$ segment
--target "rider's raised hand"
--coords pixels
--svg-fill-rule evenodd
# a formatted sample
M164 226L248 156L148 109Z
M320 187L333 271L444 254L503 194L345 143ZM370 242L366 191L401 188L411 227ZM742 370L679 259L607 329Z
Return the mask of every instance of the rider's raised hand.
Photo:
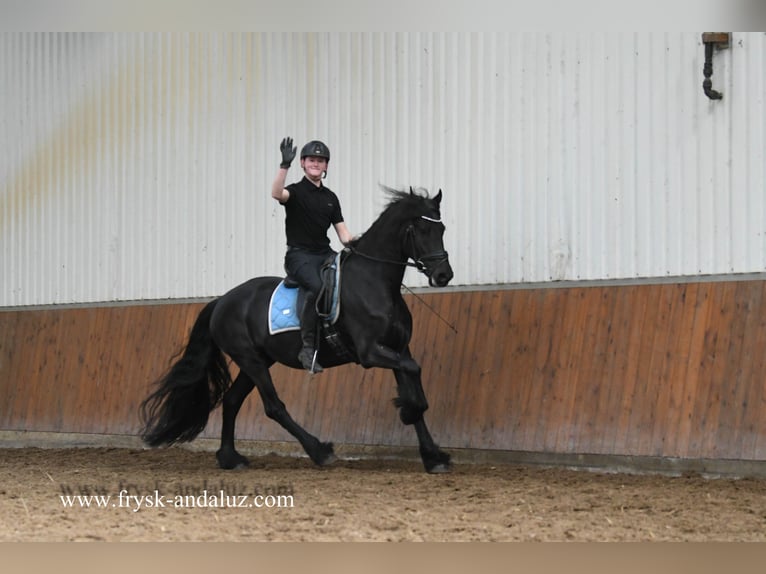
M287 137L282 140L280 147L282 157L282 161L279 167L283 168L288 169L295 158L297 150L297 147L294 147L292 138Z

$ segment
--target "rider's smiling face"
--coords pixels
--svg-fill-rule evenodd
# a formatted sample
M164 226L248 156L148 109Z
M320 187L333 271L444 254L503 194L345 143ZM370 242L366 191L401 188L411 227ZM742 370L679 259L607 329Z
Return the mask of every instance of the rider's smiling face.
M301 166L309 179L315 182L321 180L324 173L327 169L328 162L325 158L314 156L307 156L301 160Z

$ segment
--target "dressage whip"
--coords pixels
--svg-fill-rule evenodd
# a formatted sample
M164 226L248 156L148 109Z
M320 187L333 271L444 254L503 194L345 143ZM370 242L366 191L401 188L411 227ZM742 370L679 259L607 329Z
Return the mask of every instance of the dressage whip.
M412 291L409 287L402 283L402 287L415 297L419 302L425 306L435 315L456 334L458 334L458 331L455 326L447 321L434 307L429 304L416 293Z

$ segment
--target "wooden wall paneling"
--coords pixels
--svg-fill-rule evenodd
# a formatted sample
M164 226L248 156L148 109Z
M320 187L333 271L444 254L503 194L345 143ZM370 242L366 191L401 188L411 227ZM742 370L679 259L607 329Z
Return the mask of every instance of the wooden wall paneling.
M703 455L703 436L706 415L705 411L711 391L710 386L712 380L711 373L711 367L715 351L715 342L717 335L716 323L717 317L716 308L720 302L715 289L706 284L705 289L704 305L700 308L699 316L704 329L697 367L691 408L690 419L689 443L686 451L688 456L692 458L697 458Z
M41 405L41 411L47 412L49 417L47 430L60 431L67 427L74 428L76 432L84 432L89 428L89 420L96 420L96 424L100 423L101 416L94 411L92 405L99 402L99 397L88 377L88 341L92 317L88 315L87 309L76 309L71 312L53 311L57 318L55 331L51 342L45 349L46 361L46 373L41 381L47 392L39 395L43 401L54 400L57 406L53 409Z
M681 456L685 451L683 428L688 431L686 402L685 397L693 345L695 333L696 304L698 289L698 284L686 284L678 286L671 322L674 332L670 335L668 348L670 367L668 372L667 389L667 404L664 410L666 425L657 425L652 443L658 443L662 445L659 455L667 456Z
M451 299L453 311L454 325L458 333L450 340L449 353L444 355L444 362L438 366L443 376L429 384L429 401L440 414L448 421L441 430L439 442L464 447L473 445L472 429L474 425L472 420L460 417L460 410L466 401L470 401L477 378L474 370L470 364L462 359L473 333L479 328L471 308L473 293L459 292ZM489 332L485 331L482 340L487 345L487 339L494 335L495 331ZM447 382L441 391L437 389L436 384ZM496 380L497 385L503 385L502 380Z
M107 390L111 406L102 416L101 420L93 420L94 428L90 430L97 433L99 428L107 432L132 434L137 433L140 427L138 405L150 391L150 383L161 375L163 370L165 343L163 339L165 315L158 315L157 306L141 307L115 307L108 313L99 313L103 328L96 332L100 339L95 344L99 347L98 375L87 384L104 384ZM173 310L171 306L167 306L166 313L171 314Z
M761 289L755 289L755 284L748 282L735 284L733 300L731 336L727 352L728 362L723 380L724 388L721 394L721 414L716 435L716 445L727 445L728 454L736 458L742 457L742 444L740 440L740 430L746 426L751 413L746 397L748 383L754 375L751 368L750 351L746 343L746 337L756 337L753 327L759 323L752 310L760 306Z
M574 387L574 402L577 406L570 411L570 418L561 422L571 429L568 444L574 444L574 451L593 434L588 427L593 425L597 410L595 406L603 381L593 373L593 366L602 362L602 352L600 321L599 313L592 307L592 302L601 300L602 294L599 288L580 288L567 293L561 292L565 297L574 301L577 309L575 329L579 332L579 351L569 367L561 374L560 383Z
M89 432L131 433L137 433L139 428L137 406L143 396L144 387L139 383L140 373L136 367L141 363L130 359L137 347L157 349L161 348L156 336L147 341L146 323L154 317L153 308L124 307L112 309L110 313L102 312L96 314L95 325L89 343L95 352L89 359L93 367L93 373L87 376L86 386L103 387L110 400L103 405L98 417L91 416ZM144 365L159 365L157 356L141 358Z
M36 390L31 387L36 379L36 373L30 373L36 368L35 355L40 352L35 337L30 335L30 331L43 321L42 314L26 313L28 314L19 314L19 319L16 325L15 338L7 342L12 347L8 355L12 363L9 369L9 379L1 382L15 389L8 394L13 398L7 411L7 423L12 429L23 428L26 417L26 406L30 400L30 394Z
M700 427L698 431L701 437L701 451L709 455L719 452L717 432L720 422L722 397L730 383L727 372L729 365L729 346L734 319L732 298L734 294L735 283L724 283L721 288L715 291L714 304L712 310L714 319L710 329L715 335L710 337L711 345L710 368L707 372L708 377L705 381L707 387L706 400L704 404L700 405Z
M464 312L466 321L465 325L462 331L464 343L456 355L455 369L470 378L470 382L461 388L457 400L454 404L453 419L456 423L455 429L462 428L466 431L460 436L454 433L448 437L449 441L459 447L468 448L477 442L480 432L476 427L476 422L472 415L472 406L475 396L478 378L473 361L474 349L479 342L487 340L482 334L486 332L486 328L482 328L482 298L480 293L475 292L468 295Z
M476 440L478 444L492 445L503 425L502 418L498 420L494 415L492 405L505 390L501 380L495 370L495 351L504 336L498 323L501 306L500 296L487 292L481 299L480 314L476 319L477 324L477 338L472 351L470 364L473 376L469 415L465 423L473 422L476 426Z
M106 313L97 308L86 308L83 321L87 326L87 333L82 333L85 341L82 370L71 374L74 379L85 377L85 386L90 393L90 406L87 417L82 417L78 422L83 432L94 432L103 431L117 433L135 429L135 425L130 425L130 418L126 416L126 406L132 403L135 392L130 388L122 388L113 376L113 355L115 350L129 345L130 338L119 336L114 329L114 317L121 318L127 323L138 322L144 314L138 308L130 317L113 313ZM72 328L77 329L76 322Z
M603 438L604 429L601 424L603 415L600 405L608 399L608 388L609 382L604 379L604 369L607 351L605 321L604 317L608 313L609 307L608 295L600 287L587 292L582 302L589 310L581 327L585 332L584 348L586 352L579 367L586 391L583 406L577 414L576 422L578 430L579 448L588 448L588 452L598 451L598 445ZM581 445L591 445L586 447Z
M579 287L423 294L423 299L458 328L457 335L420 301L410 301L415 321L412 348L423 366L423 385L432 408L425 415L435 439L446 448L480 448L550 452L676 456L684 458L766 458L766 395L763 372L766 365L766 302L764 281L740 281L685 284ZM138 432L137 406L185 342L203 303L0 311L0 429L131 434ZM311 379L304 372L274 366L274 382L293 416L324 441L395 445L416 445L413 429L402 425L390 400L395 396L395 382L391 372L352 365L328 371ZM265 415L256 391L248 397L238 419L237 438L292 441L291 437ZM221 411L216 409L203 436L219 438Z
M539 390L539 403L537 407L540 414L534 425L533 449L549 453L555 446L556 427L559 423L557 413L558 402L561 400L559 390L560 386L568 383L568 373L562 370L561 357L561 349L567 336L564 330L567 308L567 302L570 298L560 291L551 292L551 299L547 304L550 308L550 316L545 321L545 336L541 333L538 339L538 351L543 350L538 356L539 379L535 387Z
M759 444L758 436L764 432L762 426L766 424L766 396L763 392L766 388L766 351L758 351L766 348L766 282L757 282L753 287L756 293L754 305L749 311L750 319L748 334L743 345L743 359L749 363L749 376L742 375L747 391L743 394L749 415L741 427L738 440L741 446L741 458L746 459L766 459L766 444Z
M652 384L656 387L656 399L652 408L653 418L651 428L647 430L645 449L650 456L662 456L665 451L667 438L676 432L678 420L670 416L673 411L671 396L676 385L671 375L678 354L684 352L678 347L684 335L681 330L682 292L683 286L669 284L663 286L660 304L659 322L657 326L657 346L653 354L652 366L653 370L650 375Z
M308 373L304 374L304 383L294 386L294 394L300 394L303 401L303 410L308 431L320 437L335 436L338 418L348 418L357 422L361 422L358 418L358 404L364 392L355 381L356 377L347 366L331 371L327 370L320 375L312 376ZM361 425L355 424L349 438L355 441Z
M751 440L753 434L752 429L763 420L763 415L766 411L760 409L757 401L753 401L751 397L751 389L764 386L763 356L766 352L759 353L752 350L762 348L766 337L763 324L764 320L763 311L765 304L763 285L758 282L751 282L748 303L748 308L741 311L747 314L747 324L741 344L740 357L742 367L738 375L735 405L741 405L742 417L734 426L731 441L740 447L739 454L741 458L754 456Z
M463 357L463 368L470 375L470 387L464 389L461 395L464 399L460 406L460 419L463 425L468 431L467 436L471 437L465 446L469 447L473 444L484 444L487 437L491 433L489 420L482 408L489 396L496 392L497 383L488 374L492 368L487 351L494 343L488 333L494 333L495 324L490 322L492 318L492 308L491 299L486 293L482 294L476 293L471 304L472 314L472 320L469 343L465 345L465 353Z
M573 422L580 416L579 409L575 407L575 397L582 388L581 381L590 377L587 371L582 369L583 364L588 365L589 361L583 362L584 352L589 353L592 349L585 349L587 336L595 335L585 327L589 314L587 300L597 294L598 289L579 289L571 291L560 290L558 300L560 319L554 327L558 331L553 349L555 360L550 371L546 376L546 387L551 389L550 407L547 418L552 422L545 433L544 446L546 452L565 452L576 439Z
M746 311L748 315L747 326L744 339L742 343L741 360L744 365L738 382L740 391L738 396L745 414L741 423L737 426L733 441L740 445L740 457L755 458L752 439L756 425L763 420L763 415L766 411L760 408L759 401L754 399L753 390L764 386L764 366L763 362L766 352L760 353L753 350L763 348L766 341L766 330L764 326L766 299L764 295L763 283L753 282L749 307Z
M571 318L562 324L561 355L559 361L560 371L553 380L557 380L567 406L558 417L559 428L556 433L556 442L549 445L546 450L552 452L560 447L572 452L576 451L578 445L583 439L583 429L579 426L582 421L590 421L591 415L583 411L583 401L590 401L589 393L593 382L590 367L593 363L594 339L597 335L594 330L593 313L589 306L589 299L598 293L598 288L592 289L575 289L570 292L562 292L562 314Z
M504 435L501 440L500 448L511 450L518 450L522 448L523 411L526 394L529 388L531 375L530 360L530 344L529 337L530 323L529 318L532 314L528 291L518 291L507 294L507 318L504 334L509 352L501 359L497 367L499 383L505 390L507 396L503 411Z
M594 418L595 423L594 434L594 450L600 453L607 453L612 445L619 405L621 404L624 381L616 378L617 364L617 355L625 351L617 348L615 337L615 332L618 322L616 315L623 297L623 293L601 287L599 291L599 297L600 303L593 302L604 310L600 315L599 329L599 342L602 348L601 354L601 365L592 363L589 373L591 378L601 380L597 404L598 414Z
M493 356L491 364L492 374L492 383L495 393L492 409L487 415L496 419L495 434L490 448L504 449L513 444L514 427L520 407L520 389L529 382L524 381L527 375L518 363L518 347L526 345L519 332L518 322L514 320L514 302L522 298L522 294L518 292L506 291L496 293L500 306L494 327L487 334L487 344L492 350Z
M56 351L61 335L60 329L62 314L54 310L43 311L43 321L39 326L39 336L42 344L35 345L35 334L29 332L30 342L35 350L32 361L28 364L30 368L25 375L24 379L28 382L30 392L25 396L26 400L22 410L30 423L40 424L44 430L49 431L57 430L53 420L57 411L46 407L51 403L59 406L59 411L65 403L64 399L70 397L77 389L75 380L61 380L58 376L57 369L58 365L54 363L55 358L50 355Z
M674 326L674 332L670 340L670 369L668 375L668 391L669 401L665 417L671 427L665 433L661 455L680 457L686 454L684 432L688 433L687 400L689 375L692 364L691 358L697 334L695 329L699 284L679 284L677 288L677 295L672 322Z
M693 443L697 438L694 432L697 426L696 413L696 399L700 386L700 376L705 359L707 334L710 320L711 296L711 288L707 285L698 284L688 286L688 293L695 292L694 298L688 295L685 302L687 307L693 314L693 318L686 360L685 378L683 384L681 409L678 418L676 445L673 451L678 456L691 456L695 447Z
M638 426L635 430L637 435L638 452L643 455L656 455L655 446L652 442L656 427L663 424L662 414L659 410L661 405L666 404L667 383L666 366L668 362L668 345L671 340L669 331L671 330L670 317L672 305L672 290L669 285L658 286L656 299L651 299L650 303L654 308L654 324L650 324L651 343L647 348L648 354L645 358L648 366L644 381L646 391L642 397L642 402L637 408L642 414Z
M602 452L613 452L618 443L622 444L635 390L635 379L638 367L643 319L647 302L640 290L631 285L622 290L613 293L616 301L608 331L611 357L611 366L607 375L610 386L610 397L608 409L608 432L602 439Z
M566 300L570 302L568 312L572 314L572 328L566 335L565 343L570 349L565 368L560 374L561 384L569 388L571 396L568 400L571 405L564 419L560 421L561 427L566 430L566 437L558 442L571 452L575 452L583 440L584 431L580 424L591 419L590 413L584 411L583 405L591 400L590 394L593 383L590 367L594 362L594 337L593 312L589 305L589 299L599 292L597 287L593 289L575 289L564 294Z
M515 399L520 382L515 379L515 372L512 361L514 345L518 345L518 339L513 329L511 303L513 292L497 292L492 295L492 319L484 333L482 345L486 354L486 370L482 373L475 373L471 375L487 389L482 404L476 414L476 418L485 418L487 429L484 440L488 448L501 449L511 442L513 411L520 407Z
M651 386L650 374L651 370L651 361L654 351L658 310L658 302L661 292L661 286L651 285L646 288L646 300L642 310L642 316L636 318L636 324L641 333L639 340L638 363L633 391L628 398L628 413L625 426L622 430L624 439L624 447L627 452L632 452L636 454L645 454L641 449L641 433L646 431L650 426L646 418L651 418L652 414L646 412L646 408L650 407L654 390Z
M761 407L758 391L763 389L766 379L764 375L764 356L766 352L759 352L755 349L763 349L766 344L766 300L763 283L754 282L752 286L752 296L751 307L747 310L748 316L748 325L742 347L742 361L747 366L743 370L740 380L743 409L747 413L740 425L738 425L734 440L740 447L740 458L758 458L755 450L754 439L757 426L763 423L766 410Z
M364 443L375 440L377 415L380 407L379 403L383 393L382 384L376 380L375 372L358 366L344 366L335 371L327 384L334 388L332 405L327 405L326 411L320 414L327 422L322 431L323 435L334 441L343 440L344 437L351 437L353 443Z
M11 414L11 423L14 429L23 429L26 425L37 424L45 425L45 420L38 421L34 419L33 404L36 395L43 394L39 387L39 382L42 377L44 354L50 335L49 313L42 311L36 314L31 313L23 316L19 339L16 342L16 351L14 357L18 364L16 383L22 391L17 394L13 412Z
M19 393L23 391L23 387L18 382L20 361L13 356L21 351L17 342L21 334L20 324L23 316L21 313L0 311L0 398L0 423L9 420L13 412Z
M512 371L513 377L510 382L518 389L516 396L517 400L511 409L513 423L509 450L531 450L531 440L527 440L534 416L530 417L529 404L534 388L538 385L539 380L536 362L537 344L537 337L541 329L541 321L539 315L542 311L543 295L531 290L525 290L514 293L514 303L512 307L512 320L516 328L518 343L512 359Z
M555 430L555 441L550 449L559 452L574 452L578 434L575 429L575 422L582 408L577 399L578 395L582 395L583 381L587 376L579 367L582 363L583 358L590 350L585 348L585 340L586 330L583 326L589 311L584 301L587 291L579 290L565 296L566 306L564 312L565 320L562 327L563 338L560 353L560 406L555 418L559 421Z
M602 328L602 315L606 312L601 306L605 302L604 295L600 287L585 293L583 303L589 310L580 327L585 333L584 347L586 351L578 368L585 384L585 391L583 407L577 414L576 420L578 431L578 449L587 448L587 452L593 452L601 437L599 404L607 391L606 383L603 379L603 370L605 350L604 335ZM586 448L582 445L593 445Z
M40 424L44 427L46 420L35 420L34 405L37 397L44 395L39 383L44 376L44 370L45 348L50 344L52 324L50 318L50 313L43 312L36 316L31 315L24 320L22 344L16 357L20 364L18 383L23 389L17 399L13 416L17 428L23 428L27 425Z
M30 313L21 315L18 325L17 338L11 342L14 346L11 356L17 367L10 372L15 375L11 382L18 390L14 397L13 407L9 412L9 423L13 429L24 428L27 417L27 406L31 400L31 395L35 393L38 376L40 354L43 346L39 344L36 334L45 320L43 313Z
M316 385L311 377L304 376L305 383L318 393L309 397L309 404L313 406L312 413L313 426L322 437L330 437L324 440L344 440L355 443L363 442L367 436L374 440L369 424L384 405L378 405L376 398L383 391L380 387L391 386L376 380L376 372L366 370L357 365L345 365L333 370L328 370L316 377ZM344 421L353 421L352 425L344 424ZM322 393L326 396L328 400L322 400Z
M648 303L650 294L647 289L630 288L620 296L625 302L624 309L618 320L620 354L617 371L620 377L620 399L615 402L614 407L617 411L611 446L606 447L609 452L630 452L628 444L631 437L629 430L631 426L631 420L634 415L634 406L635 398L638 391L637 384L642 357L641 351Z
M541 451L544 447L540 430L540 425L547 426L551 421L547 421L547 414L543 408L547 395L546 383L549 374L552 349L551 344L553 331L556 327L556 323L559 312L560 294L556 289L540 293L540 299L536 307L535 322L537 330L533 337L534 371L527 400L524 406L526 432L524 434L524 450L535 451Z
M337 371L342 377L342 382L333 384L334 404L338 405L337 410L324 409L318 415L327 422L325 436L333 437L333 440L344 440L344 437L350 437L355 444L362 444L376 441L374 422L379 416L390 425L398 425L398 419L390 399L395 396L394 374L365 369L358 365L347 365ZM347 425L346 420L354 421L354 425Z

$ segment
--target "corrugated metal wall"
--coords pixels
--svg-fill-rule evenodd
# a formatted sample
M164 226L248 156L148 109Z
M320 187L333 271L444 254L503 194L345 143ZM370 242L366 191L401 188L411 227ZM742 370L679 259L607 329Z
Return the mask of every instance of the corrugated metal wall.
M385 201L377 185L443 187L447 238L458 285L761 272L766 261L765 136L764 89L766 38L762 33L734 33L731 48L715 54L713 82L725 99L713 103L702 94L703 49L699 32L623 34L346 33L170 34L0 34L0 240L2 244L0 306L213 296L254 275L282 273L283 211L269 196L281 137L291 134L299 143L318 136L334 151L327 183L341 195L349 228L358 233L370 225ZM408 285L424 285L418 275L407 275Z

